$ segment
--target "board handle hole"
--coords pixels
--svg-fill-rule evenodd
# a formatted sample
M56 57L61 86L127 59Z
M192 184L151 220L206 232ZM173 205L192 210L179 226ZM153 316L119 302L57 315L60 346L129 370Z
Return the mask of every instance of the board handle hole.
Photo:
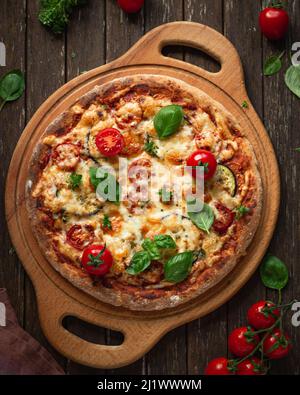
M77 317L73 316L65 316L62 321L62 325L66 330L82 339L94 344L107 345L116 346L121 345L124 341L124 336L121 332L109 330L105 328L89 323Z
M215 73L219 72L221 69L221 64L214 58L203 51L198 49L187 46L181 45L168 45L163 47L161 51L164 56L170 57L176 59L183 60L188 63L202 68L210 72Z

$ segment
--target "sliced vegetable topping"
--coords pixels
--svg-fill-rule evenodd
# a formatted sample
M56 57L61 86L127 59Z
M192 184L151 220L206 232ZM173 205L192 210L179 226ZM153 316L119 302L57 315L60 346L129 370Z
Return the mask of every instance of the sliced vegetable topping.
M156 115L154 119L154 126L160 139L164 139L177 132L182 123L184 115L182 107L178 105L168 105L170 106L163 107Z
M99 132L96 137L95 142L97 147L101 154L107 157L115 156L121 152L124 146L124 139L122 135L117 129L112 128L108 128Z
M86 247L93 242L95 236L93 227L90 225L86 225L82 226L78 224L77 225L73 225L68 231L66 236L67 242L70 245L75 248L79 250L83 250Z
M197 175L197 168L202 167L204 168L204 180L207 180L213 177L215 173L217 167L217 163L215 158L213 154L209 151L205 150L197 150L188 158L187 162L187 166L193 167L192 168L192 174L195 179Z
M235 196L237 187L236 182L236 180L233 172L226 166L222 165L218 165L217 168L214 178L215 182L217 183L223 188L233 197Z
M214 231L221 235L225 234L227 230L232 224L234 220L235 216L235 213L220 203L217 203L215 206L219 213L219 217L214 220L213 227Z
M105 245L91 245L86 248L83 252L81 260L82 265L85 270L90 274L97 276L102 276L109 272L113 262L112 256L110 252Z

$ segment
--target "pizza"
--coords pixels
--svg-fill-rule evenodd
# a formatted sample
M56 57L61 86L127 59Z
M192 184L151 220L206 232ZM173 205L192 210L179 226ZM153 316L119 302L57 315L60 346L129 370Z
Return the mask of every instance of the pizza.
M26 185L27 207L34 234L49 263L64 277L75 286L103 302L135 310L158 310L175 307L198 296L219 282L239 263L254 235L259 223L262 204L262 191L261 180L254 151L237 121L225 108L199 89L177 79L158 75L136 75L126 78L120 78L96 87L78 100L48 126L33 154Z

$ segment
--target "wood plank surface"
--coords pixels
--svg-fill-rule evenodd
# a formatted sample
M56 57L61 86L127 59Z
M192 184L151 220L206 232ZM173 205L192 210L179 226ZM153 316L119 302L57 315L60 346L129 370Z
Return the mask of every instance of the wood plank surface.
M293 148L300 146L299 123L300 111L299 100L290 93L284 83L283 72L270 78L262 77L262 64L267 57L286 48L285 43L274 45L261 37L257 20L262 1L230 0L146 0L144 8L139 14L128 16L119 9L115 0L90 0L88 5L74 12L67 33L59 37L53 35L37 21L38 2L22 0L1 0L0 39L8 46L7 66L0 68L1 75L12 68L19 68L26 72L26 95L16 102L6 106L0 114L0 129L1 133L0 152L2 161L0 190L4 191L6 173L13 150L23 128L40 104L53 92L64 83L80 73L115 59L126 51L146 32L163 23L178 20L186 20L204 23L225 34L237 48L244 66L247 88L251 101L264 121L278 155L282 181L282 205L278 225L270 250L288 264L293 279L283 294L285 302L296 297L300 291L300 274L298 258L300 254L299 235L300 214L298 209L300 156ZM11 246L4 218L3 198L1 200L1 223L2 259L0 263L0 287L6 287L17 313L20 323L49 350L69 374L196 374L202 372L208 360L227 353L226 336L231 329L245 323L246 312L251 303L266 296L257 274L247 284L229 303L208 316L176 329L168 334L143 358L130 366L108 371L88 368L65 359L52 348L43 336L37 317L36 299L32 286ZM102 328L96 328L69 318L66 325L72 331L93 341L103 344L116 344L120 342L120 335ZM300 341L300 330L296 328L290 332L295 345L292 354L282 362L275 362L271 374L300 373L299 349ZM206 57L199 55L198 51L171 47L165 53L214 71L218 68ZM289 49L292 42L299 40L300 32L299 18L300 4L299 0L288 0L288 7L292 22L292 31L287 40L287 45ZM284 62L285 70L291 61L286 55ZM270 298L274 298L274 293L267 293ZM11 11L12 2L16 12Z

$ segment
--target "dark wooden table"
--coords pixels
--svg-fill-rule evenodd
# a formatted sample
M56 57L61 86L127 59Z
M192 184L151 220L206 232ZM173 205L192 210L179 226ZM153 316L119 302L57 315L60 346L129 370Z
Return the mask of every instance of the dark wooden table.
M258 15L262 6L261 1L237 0L146 0L144 9L137 15L128 17L118 7L115 0L89 0L89 5L74 13L67 32L60 37L56 37L42 27L37 18L39 1L29 0L1 0L0 15L0 41L5 43L7 50L7 67L0 67L0 75L13 68L21 68L26 74L26 94L18 101L7 105L0 114L1 190L3 196L7 171L13 150L26 124L43 101L58 88L81 72L111 61L123 53L147 31L163 23L179 20L195 21L209 25L226 35L238 49L244 66L248 92L257 111L263 120L273 142L279 160L282 183L282 204L278 224L269 250L287 263L292 277L283 295L285 301L300 297L300 268L299 263L300 251L299 234L300 214L299 208L300 184L300 154L295 152L294 148L300 146L299 122L300 118L300 101L285 88L283 72L271 78L262 77L262 62L271 54L290 47L294 41L300 41L300 0L288 0L288 8L291 18L291 31L285 43L271 44L262 38L258 26ZM5 223L3 197L1 203L1 244L0 287L6 287L21 323L26 330L47 347L69 374L83 373L88 374L197 374L202 371L208 360L227 353L226 335L232 328L244 324L246 312L251 303L266 297L266 290L261 284L257 273L248 283L230 302L208 316L176 329L167 335L142 359L132 365L113 371L97 370L81 366L60 356L45 340L39 324L34 290L11 244ZM300 374L300 329L293 328L288 320L287 327L293 339L294 347L292 354L285 360L273 363L272 374ZM96 328L69 320L69 328L87 339L106 344L117 344L120 340L118 335L102 328ZM168 54L213 70L217 66L207 58L193 49L167 48ZM290 61L287 56L284 61L286 69Z

